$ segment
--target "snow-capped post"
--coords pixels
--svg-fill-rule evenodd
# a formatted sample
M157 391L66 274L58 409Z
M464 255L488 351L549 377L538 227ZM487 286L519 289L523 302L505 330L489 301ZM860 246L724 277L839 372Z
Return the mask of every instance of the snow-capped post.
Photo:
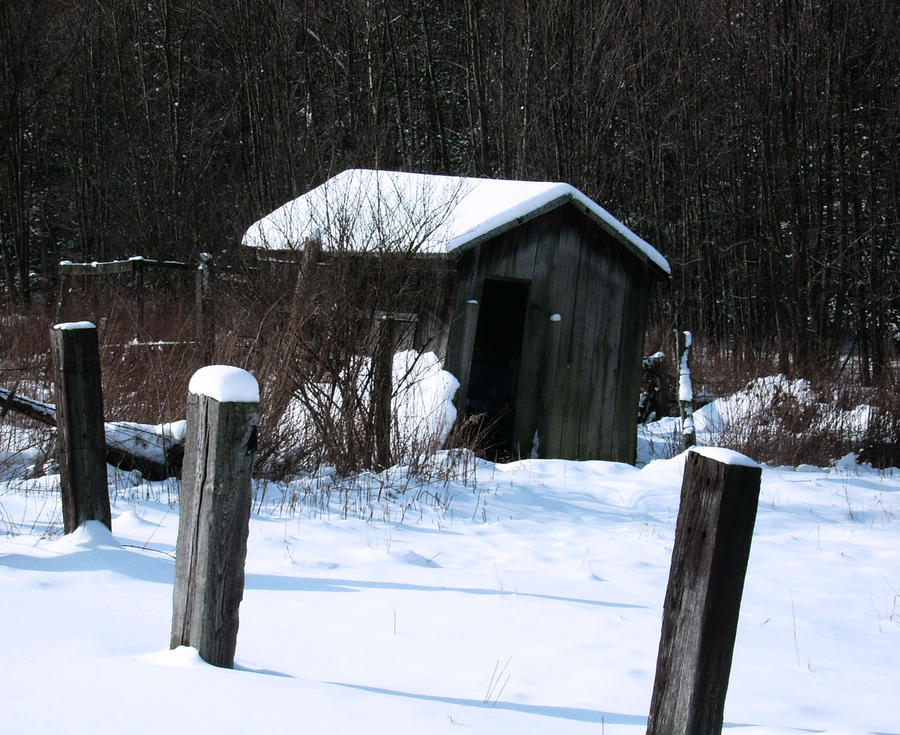
M87 520L99 520L111 529L111 521L105 455L105 436L98 340L96 326L90 322L58 323L51 330L51 354L53 363L56 395L57 453L60 475L64 533L71 533Z
M661 635L647 731L647 735L712 735L722 731L724 706L730 672L741 601L757 508L761 475L760 466L737 452L718 448L693 448L687 455L663 616Z
M692 339L691 331L683 331L683 337L680 341L676 331L676 339L681 356L679 374L679 401L682 423L683 448L687 449L696 444L695 426L693 416L693 395L689 364L691 355Z
M216 666L232 668L236 646L239 606L243 596L244 571L251 505L251 473L256 450L259 412L259 389L255 377L236 367L213 365L197 370L189 384L185 456L183 468L176 556L171 647L194 646L204 660Z

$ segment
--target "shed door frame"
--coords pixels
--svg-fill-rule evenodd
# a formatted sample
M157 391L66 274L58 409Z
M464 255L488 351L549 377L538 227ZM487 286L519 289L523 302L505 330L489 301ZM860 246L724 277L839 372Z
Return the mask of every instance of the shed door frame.
M519 401L520 374L532 281L528 279L497 277L487 277L482 280L480 297L475 308L467 309L464 346L465 366L465 393L462 397L466 416L484 412L494 424L492 430L496 431L496 446L498 451L515 452L516 407Z

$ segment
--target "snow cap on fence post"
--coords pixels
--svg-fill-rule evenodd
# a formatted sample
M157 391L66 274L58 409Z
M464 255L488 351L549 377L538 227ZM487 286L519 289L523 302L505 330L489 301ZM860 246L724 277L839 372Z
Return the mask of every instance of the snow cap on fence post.
M724 465L740 466L752 468L761 468L760 464L745 455L734 450L722 447L704 447L694 446L689 448L689 452L698 454Z
M84 329L96 329L96 327L91 321L78 321L76 322L56 323L52 328L56 330L66 331Z
M257 381L251 374L239 368L213 364L198 370L190 380L176 559L171 647L194 646L205 661L218 666L232 668L237 639L239 606L243 595L244 574L251 502L251 472L257 446L257 435L259 390Z
M248 403L257 403L259 399L259 391L258 382L252 374L240 368L224 365L210 365L197 370L190 380L188 389L191 394L207 396L219 402Z

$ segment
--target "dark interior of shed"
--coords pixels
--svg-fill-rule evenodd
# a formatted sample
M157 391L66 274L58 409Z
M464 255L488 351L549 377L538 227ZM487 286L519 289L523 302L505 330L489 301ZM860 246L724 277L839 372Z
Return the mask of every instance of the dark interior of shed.
M515 457L517 450L513 442L516 396L521 359L525 320L530 283L521 281L486 279L483 285L465 410L469 416L480 416L480 431L485 447L482 451L486 456L497 459L507 459Z

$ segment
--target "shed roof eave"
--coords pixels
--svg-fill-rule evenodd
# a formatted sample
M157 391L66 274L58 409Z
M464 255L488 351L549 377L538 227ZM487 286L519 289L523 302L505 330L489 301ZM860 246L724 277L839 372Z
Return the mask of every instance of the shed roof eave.
M652 246L618 220L614 218L597 204L585 197L575 190L576 194L571 199L573 204L586 214L634 255L647 264L657 276L667 279L671 278L671 270L667 260Z
M513 229L561 206L571 199L569 192L545 202L524 214L513 217L490 229L472 234L466 233L453 239L448 247L448 254L454 258L478 245Z
M672 275L667 261L658 251L628 228L572 186L566 192L545 202L524 214L513 218L488 230L476 234L467 240L464 235L451 242L447 252L450 256L455 257L480 244L500 235L567 203L571 203L640 260L648 265L655 275L667 279Z

